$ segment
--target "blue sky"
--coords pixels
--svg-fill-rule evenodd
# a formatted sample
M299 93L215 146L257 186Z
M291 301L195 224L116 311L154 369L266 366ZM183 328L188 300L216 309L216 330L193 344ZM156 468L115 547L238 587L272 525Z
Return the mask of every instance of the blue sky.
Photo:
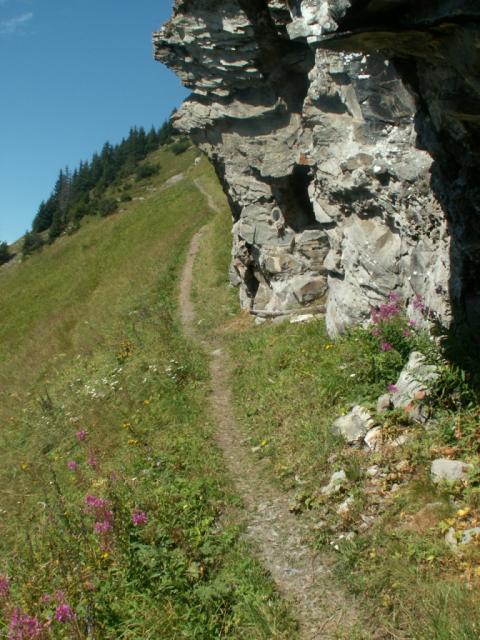
M73 169L81 159L87 159L107 141L118 142L133 125L159 126L187 94L173 74L153 60L151 35L171 14L172 0L0 0L0 240L13 241L29 227L40 201L49 195L61 167L68 165Z

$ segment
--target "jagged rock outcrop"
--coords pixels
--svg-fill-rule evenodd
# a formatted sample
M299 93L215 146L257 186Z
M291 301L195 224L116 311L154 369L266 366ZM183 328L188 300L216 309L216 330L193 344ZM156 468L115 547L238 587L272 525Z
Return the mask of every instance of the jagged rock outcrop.
M366 318L371 307L379 304L394 290L408 303L420 295L430 312L447 325L454 319L478 322L480 293L479 160L480 108L480 5L474 0L443 0L419 2L394 0L176 0L173 17L154 37L156 58L174 70L192 93L176 115L176 127L190 134L212 160L230 201L234 221L231 281L240 286L242 303L258 315L277 315L307 307L326 312L328 328L333 335Z

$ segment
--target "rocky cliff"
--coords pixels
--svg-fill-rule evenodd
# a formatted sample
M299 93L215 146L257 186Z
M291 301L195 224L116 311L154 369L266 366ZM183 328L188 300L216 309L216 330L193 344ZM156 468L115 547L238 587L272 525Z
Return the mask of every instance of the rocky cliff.
M304 307L326 313L328 328L333 335L360 321L393 290L407 302L412 315L420 303L445 324L455 321L478 323L480 292L480 183L479 160L480 122L480 2L469 0L176 0L172 19L154 36L156 58L174 70L192 93L176 116L176 127L191 135L213 162L231 204L234 236L231 280L240 287L243 306L262 316L290 313Z

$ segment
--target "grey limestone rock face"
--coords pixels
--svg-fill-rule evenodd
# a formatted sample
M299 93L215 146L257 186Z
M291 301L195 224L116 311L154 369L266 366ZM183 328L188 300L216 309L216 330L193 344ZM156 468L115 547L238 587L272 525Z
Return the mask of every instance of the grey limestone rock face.
M331 336L367 319L370 309L382 303L393 290L413 308L414 296L421 296L430 313L447 326L453 319L478 320L480 305L480 244L478 167L480 132L480 10L477 2L456 0L418 3L408 0L359 2L354 0L176 0L172 19L154 36L156 58L171 68L193 93L176 114L175 125L190 136L212 160L230 202L233 218L232 283L239 286L242 305L257 314L280 314L305 309L325 312Z

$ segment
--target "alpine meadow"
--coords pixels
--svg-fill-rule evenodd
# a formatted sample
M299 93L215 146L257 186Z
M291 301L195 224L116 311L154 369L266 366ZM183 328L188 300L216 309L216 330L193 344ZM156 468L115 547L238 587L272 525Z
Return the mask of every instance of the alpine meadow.
M0 203L0 639L11 640L480 640L480 634L480 61L480 9L473 0L190 0L83 3L0 0L0 59L9 61L2 70Z

